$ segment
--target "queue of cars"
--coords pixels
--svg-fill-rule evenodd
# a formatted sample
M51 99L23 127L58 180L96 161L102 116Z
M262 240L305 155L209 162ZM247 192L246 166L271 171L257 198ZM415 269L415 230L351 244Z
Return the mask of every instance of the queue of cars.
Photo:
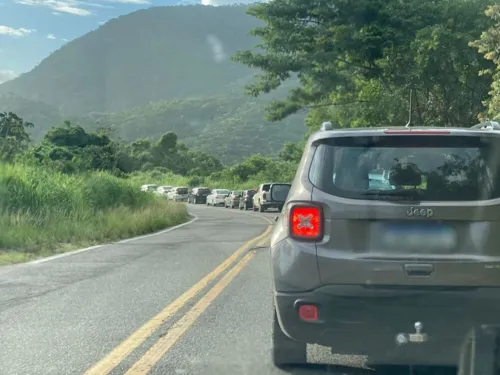
M291 186L290 184L284 183L265 183L260 185L257 189L237 190L232 190L220 188L212 189L205 187L197 187L190 189L184 186L158 186L154 184L146 184L141 187L141 191L146 191L153 192L160 197L177 202L185 202L193 204L204 204L215 207L217 206L243 210L250 210L264 212L269 209L275 208L281 211Z

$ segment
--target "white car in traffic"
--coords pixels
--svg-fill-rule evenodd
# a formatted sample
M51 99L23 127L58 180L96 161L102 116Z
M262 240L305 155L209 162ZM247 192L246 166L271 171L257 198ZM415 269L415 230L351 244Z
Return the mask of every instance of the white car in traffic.
M157 188L156 193L159 197L168 198L168 194L172 189L174 187L170 186L161 186Z
M211 194L207 196L206 205L218 206L219 205L224 206L225 200L225 199L230 193L231 192L227 189L212 189Z

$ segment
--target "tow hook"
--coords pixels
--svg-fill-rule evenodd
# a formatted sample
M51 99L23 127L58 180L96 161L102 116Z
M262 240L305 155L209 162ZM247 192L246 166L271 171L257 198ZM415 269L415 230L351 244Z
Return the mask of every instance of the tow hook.
M422 343L427 342L428 338L427 334L423 332L423 324L418 321L414 323L415 333L399 333L397 334L395 339L396 343L400 346L409 343Z

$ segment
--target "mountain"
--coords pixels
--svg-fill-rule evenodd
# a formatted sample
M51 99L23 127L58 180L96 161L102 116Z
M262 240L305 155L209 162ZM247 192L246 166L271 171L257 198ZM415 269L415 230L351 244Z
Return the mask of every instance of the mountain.
M232 164L256 153L275 155L286 141L299 141L306 130L304 126L305 114L298 114L280 122L270 123L264 120L265 108L272 99L282 99L293 86L293 82L272 93L256 98L244 95L244 86L253 80L254 71L229 59L238 50L249 49L258 44L258 40L248 35L250 30L260 25L260 21L246 14L247 5L213 7L212 6L185 6L153 7L116 18L97 29L67 44L49 56L31 71L0 85L0 111L12 111L36 125L31 134L37 142L47 130L67 119L88 129L113 126L118 136L128 141L140 138L156 138L169 131L177 132L180 140L189 146L220 158L224 163Z
M103 112L123 110L147 104L152 101L182 98L223 92L225 87L236 80L252 73L251 69L228 60L238 50L250 48L259 41L248 35L249 31L260 24L259 20L245 14L247 6L243 5L216 7L197 5L183 6L154 7L137 11L111 20L102 26L67 44L42 61L37 67L15 79L0 85L0 94L13 93L33 100L42 101L55 107L64 115L79 115L94 111Z

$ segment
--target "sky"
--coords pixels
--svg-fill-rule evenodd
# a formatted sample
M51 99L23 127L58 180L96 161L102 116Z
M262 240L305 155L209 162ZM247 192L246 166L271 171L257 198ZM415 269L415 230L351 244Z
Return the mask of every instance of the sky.
M162 6L196 4L217 6L238 3L252 3L257 0L0 0L0 83L14 78L20 74L31 70L52 52L60 48L66 43L91 31L113 18L144 8L155 6Z

